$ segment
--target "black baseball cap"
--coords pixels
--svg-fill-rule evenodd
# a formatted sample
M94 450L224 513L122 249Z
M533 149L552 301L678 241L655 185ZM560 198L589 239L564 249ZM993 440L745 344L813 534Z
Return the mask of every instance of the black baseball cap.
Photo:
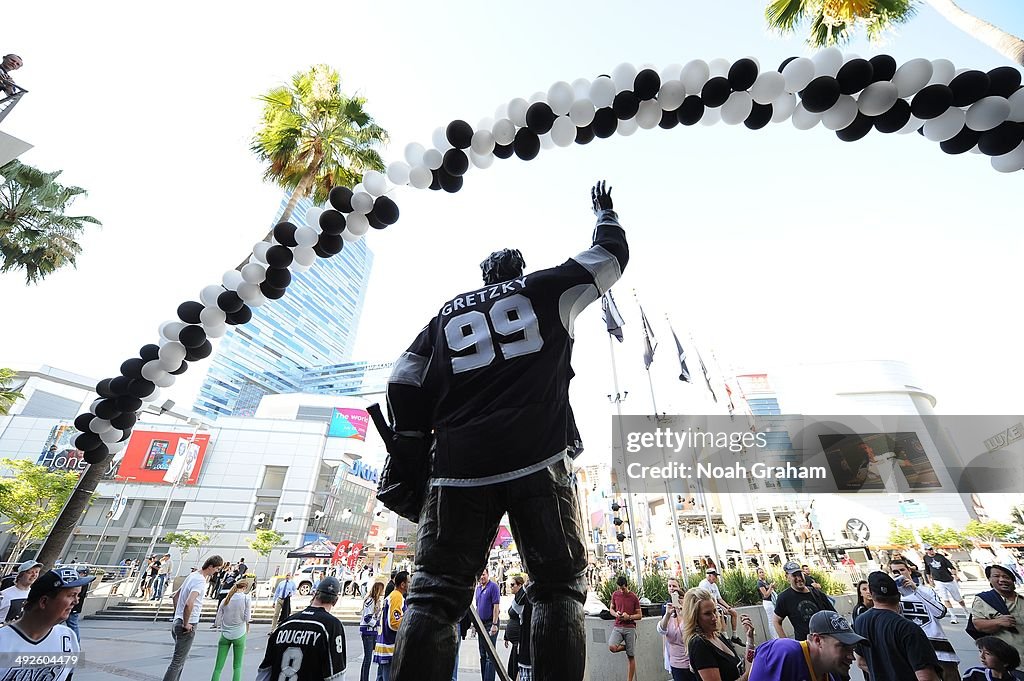
M787 574L792 574L803 571L800 564L794 561L788 561L783 567L784 572Z
M867 639L855 633L847 620L841 615L832 611L819 611L810 618L808 625L810 634L827 635L838 640L845 645L855 645L867 641Z
M340 581L336 578L332 576L323 578L316 589L316 593L329 596L338 596L341 594L342 588Z
M40 575L30 588L27 600L34 602L45 596L49 596L62 589L67 588L80 587L93 582L96 576L80 577L76 568L72 567L64 567L49 571Z
M891 576L881 571L874 571L868 577L868 582L870 593L885 596L893 596L899 594L898 586Z

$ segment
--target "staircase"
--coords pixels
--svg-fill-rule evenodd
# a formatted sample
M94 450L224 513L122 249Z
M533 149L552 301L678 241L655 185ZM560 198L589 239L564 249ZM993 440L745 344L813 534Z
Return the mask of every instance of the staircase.
M153 622L158 613L156 603L149 601L125 600L105 609L84 617L89 620ZM331 612L344 623L358 624L363 600L356 598L341 598ZM274 610L272 603L267 598L253 604L252 611L252 624L271 624ZM212 623L215 618L217 603L216 599L206 598L204 602L199 622ZM169 621L174 613L169 599L165 599L159 611L158 621ZM292 599L292 609L293 613L307 606L305 598L296 594Z

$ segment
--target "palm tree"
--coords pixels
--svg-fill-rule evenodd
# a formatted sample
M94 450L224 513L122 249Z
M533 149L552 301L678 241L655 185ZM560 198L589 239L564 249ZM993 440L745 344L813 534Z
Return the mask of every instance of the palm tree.
M86 223L101 224L97 219L89 216L70 216L65 213L75 199L86 194L85 189L62 185L55 181L62 171L46 172L13 160L0 168L0 273L24 268L27 283L34 284L65 265L75 266L75 258L82 250L76 240L84 230Z
M1005 31L963 10L952 0L770 0L764 12L770 28L782 34L793 33L806 22L810 23L807 43L813 47L823 47L847 43L857 28L863 28L870 40L878 40L883 33L912 18L923 1L955 26L998 52L1017 65L1024 64L1024 40Z
M16 373L12 369L6 368L0 368L0 416L6 415L15 401L24 397L22 393L9 387Z
M267 166L263 177L293 191L280 221L288 220L300 198L312 196L317 203L325 202L334 186L354 186L367 170L383 171L385 166L376 148L388 142L388 135L364 109L366 98L346 95L341 91L339 74L329 66L317 65L293 76L291 85L276 87L259 98L264 104L261 127L254 136L251 149Z

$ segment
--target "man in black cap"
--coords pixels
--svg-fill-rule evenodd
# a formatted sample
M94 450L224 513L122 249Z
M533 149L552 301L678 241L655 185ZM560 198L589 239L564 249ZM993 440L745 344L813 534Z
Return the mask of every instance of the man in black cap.
M809 622L809 635L805 641L782 638L768 641L757 648L750 670L748 681L804 681L809 678L825 681L841 681L849 678L850 668L855 658L855 646L869 644L866 639L853 631L848 621L836 612L822 611L813 615Z
M794 561L789 561L783 567L788 579L790 586L778 595L774 612L773 625L779 638L787 638L783 626L783 621L788 617L794 631L794 638L798 641L805 641L808 635L810 618L816 613L823 611L835 611L834 607L824 593L807 585L805 576L799 564Z
M276 681L283 678L292 681L338 681L344 678L347 661L346 642L342 623L330 613L342 591L342 585L336 577L329 576L320 581L310 605L302 611L295 614L271 633L264 658L258 669L257 681Z
M0 679L45 679L49 681L66 681L77 663L80 649L77 637L73 631L62 623L68 618L77 601L81 588L93 581L95 577L80 577L74 568L59 568L43 574L35 580L30 589L20 618L0 630ZM20 655L45 661L43 668L37 663L21 667L13 664Z
M868 578L869 589L874 603L873 607L857 617L853 625L855 632L870 641L870 647L860 647L857 652L858 665L864 671L869 673L872 681L939 681L941 668L935 652L924 631L918 625L900 615L901 594L895 580L884 572L877 571L871 573Z
M993 636L1002 640L1011 645L1024 659L1024 598L1015 591L1016 577L1007 567L997 564L991 564L984 569L992 589L977 594L971 608L970 622L981 635Z

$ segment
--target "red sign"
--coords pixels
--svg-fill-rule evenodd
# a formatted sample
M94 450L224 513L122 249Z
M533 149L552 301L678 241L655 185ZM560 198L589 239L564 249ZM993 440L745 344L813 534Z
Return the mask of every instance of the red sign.
M210 438L209 434L196 434L193 439L192 433L149 431L133 431L115 479L122 480L133 477L135 482L164 483L173 481L173 476L168 480L168 473L174 474L180 471L182 475L180 483L193 485L197 482Z

